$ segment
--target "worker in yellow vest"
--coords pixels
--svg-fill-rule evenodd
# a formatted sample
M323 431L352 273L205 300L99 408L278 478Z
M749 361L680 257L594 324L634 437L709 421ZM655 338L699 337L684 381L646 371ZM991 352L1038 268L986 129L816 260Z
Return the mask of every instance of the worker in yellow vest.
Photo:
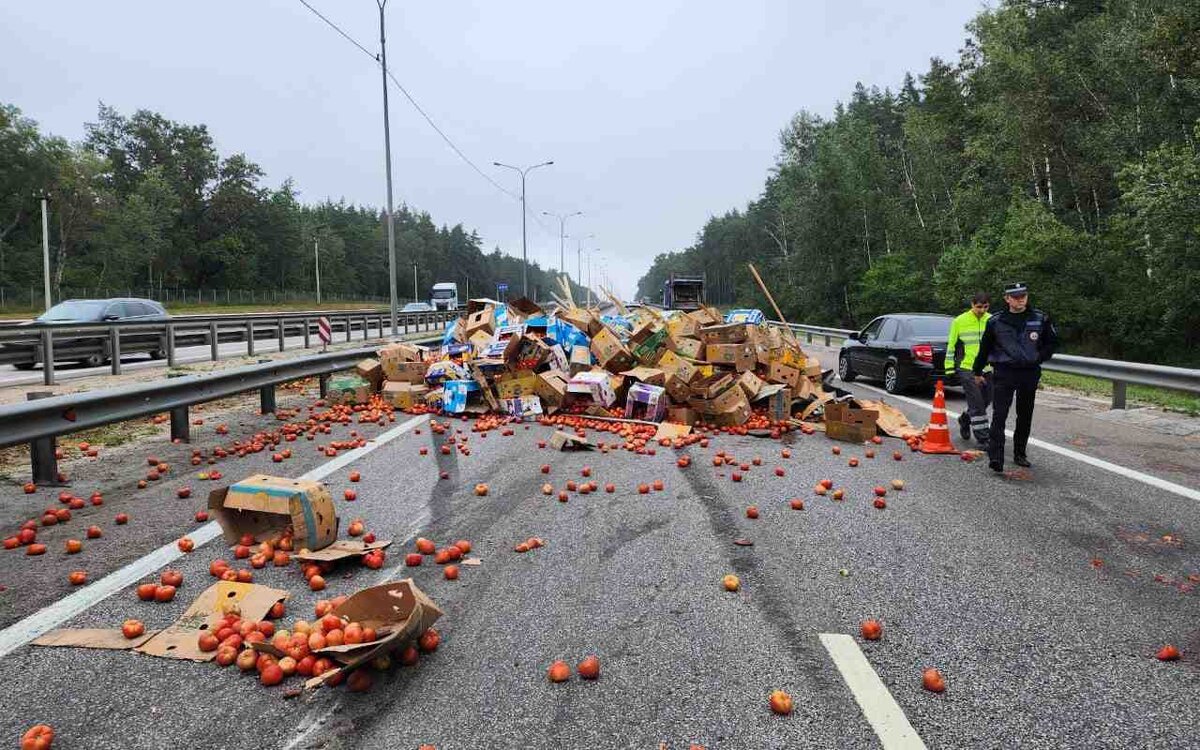
M986 380L981 386L973 375L972 369L979 350L980 342L990 316L989 309L990 297L987 293L979 292L972 297L970 309L953 319L950 327L945 364L947 377L957 374L958 383L963 389L967 403L967 410L959 416L960 433L964 440L970 439L973 431L976 440L985 447L989 440L989 422L987 414L987 406L990 400L990 381Z

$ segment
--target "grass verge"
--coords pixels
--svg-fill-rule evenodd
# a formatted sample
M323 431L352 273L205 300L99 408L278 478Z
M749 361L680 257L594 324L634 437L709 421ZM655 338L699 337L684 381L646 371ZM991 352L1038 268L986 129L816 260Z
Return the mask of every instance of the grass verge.
M1154 406L1194 416L1200 415L1200 396L1192 394L1147 386L1130 384L1127 388L1127 402ZM1043 371L1041 380L1044 385L1080 392L1090 396L1111 398L1113 384L1108 380L1072 374L1047 371Z

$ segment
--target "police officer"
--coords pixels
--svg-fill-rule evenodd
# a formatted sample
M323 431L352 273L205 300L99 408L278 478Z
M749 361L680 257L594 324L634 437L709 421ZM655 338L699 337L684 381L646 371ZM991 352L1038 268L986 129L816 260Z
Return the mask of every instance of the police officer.
M987 412L990 390L986 381L982 387L977 383L973 375L973 366L977 356L981 339L990 315L989 311L990 297L987 293L979 292L972 296L970 309L953 319L950 327L945 364L946 376L957 375L959 385L963 388L967 403L967 409L959 418L961 436L965 440L970 438L973 432L978 444L987 447L989 432Z
M1005 287L1004 296L1008 309L992 316L986 325L973 367L976 383L983 385L983 368L990 363L993 368L993 411L988 445L989 467L996 472L1003 472L1004 462L1005 425L1014 394L1016 398L1016 423L1014 433L1013 460L1018 466L1029 467L1026 450L1031 427L1035 397L1041 371L1041 364L1051 358L1057 346L1057 333L1049 317L1042 311L1028 307L1028 289L1024 283L1016 282Z

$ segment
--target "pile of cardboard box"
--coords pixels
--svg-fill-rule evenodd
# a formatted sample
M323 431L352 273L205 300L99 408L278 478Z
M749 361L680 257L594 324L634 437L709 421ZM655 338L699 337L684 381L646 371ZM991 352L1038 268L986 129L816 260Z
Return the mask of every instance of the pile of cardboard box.
M397 342L379 349L378 358L360 362L355 376L340 379L331 390L331 398L362 401L375 391L396 408L409 411L440 410L453 414L505 413L522 419L563 412L654 422L731 426L744 424L756 409L775 422L790 419L795 404L806 405L822 395L820 362L806 355L789 332L763 324L759 311L734 311L729 322L711 307L686 313L645 308L622 309L620 316L602 316L595 308L567 307L550 315L525 298L506 304L478 298L470 301L464 314L448 328L439 348Z

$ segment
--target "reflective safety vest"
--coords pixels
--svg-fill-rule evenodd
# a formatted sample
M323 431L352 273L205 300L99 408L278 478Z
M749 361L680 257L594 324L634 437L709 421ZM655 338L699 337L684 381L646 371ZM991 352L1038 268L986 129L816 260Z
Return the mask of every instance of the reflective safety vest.
M947 374L954 374L956 359L959 363L958 367L969 371L973 366L987 322L991 317L990 313L985 312L983 316L977 318L972 310L968 310L953 319L950 327L945 360Z

